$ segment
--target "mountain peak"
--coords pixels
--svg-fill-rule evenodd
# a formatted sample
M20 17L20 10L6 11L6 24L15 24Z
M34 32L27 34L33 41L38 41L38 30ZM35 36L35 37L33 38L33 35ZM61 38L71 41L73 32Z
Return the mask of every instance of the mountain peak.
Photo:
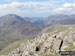
M5 21L12 20L18 20L25 21L22 17L15 14L8 14L6 15L5 15L1 17L0 18L0 19L4 21L5 19Z
M6 14L8 15L4 15L7 16L19 16L15 14Z

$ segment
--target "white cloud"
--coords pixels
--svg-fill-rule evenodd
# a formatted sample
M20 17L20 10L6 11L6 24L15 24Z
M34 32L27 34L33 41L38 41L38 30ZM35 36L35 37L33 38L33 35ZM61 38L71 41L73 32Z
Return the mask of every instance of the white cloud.
M63 7L57 8L53 11L56 13L57 13L70 14L75 14L75 3L65 3L65 4L61 6Z
M40 15L41 17L42 13L45 13L45 16L48 13L48 15L51 9L51 5L50 2L22 2L21 4L20 2L14 2L10 4L4 4L4 5L0 5L0 12L2 12L3 14L16 13L16 14L26 15L27 16L26 14L28 14L30 16L30 15L33 15L34 12L34 15L37 15L37 16ZM5 12L5 13L4 13Z
M75 3L71 4L73 3L66 3L62 6L64 7L68 7L66 8L71 7L75 7Z
M62 7L56 8L52 7L55 5L53 5L49 2L21 2L23 3L17 2L13 2L9 4L6 4L0 5L0 16L6 14L17 14L23 16L47 16L51 14L60 14L58 13L62 14L60 13L67 14L75 14L75 3L71 4L73 3L66 3L61 6ZM53 8L54 8L54 9L53 10Z
M8 4L0 5L0 9L4 9L9 8L7 9L11 8L22 9L20 8L29 9L49 9L51 7L49 2L26 2L22 3L16 2L12 2L14 3Z

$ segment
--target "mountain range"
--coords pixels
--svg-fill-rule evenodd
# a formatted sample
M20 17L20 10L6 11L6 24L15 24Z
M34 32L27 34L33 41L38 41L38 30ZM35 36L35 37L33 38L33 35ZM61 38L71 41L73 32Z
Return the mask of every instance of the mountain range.
M18 41L26 39L31 39L35 37L37 34L38 36L38 33L41 29L37 26L34 24L30 23L30 22L25 20L21 17L17 15L13 14L10 14L0 17L0 49L1 49L10 44L11 43L15 42L13 41Z
M28 21L32 22L32 23L42 27L45 26L43 27L47 26L45 27L50 26L57 24L65 24L65 25L69 24L67 25L71 24L75 24L74 22L75 20L75 15L73 14L74 15L70 15L58 14L54 14L56 15L51 15L47 17L39 17L41 18L37 17L33 18L35 19L29 18ZM27 18L26 19L27 21Z
M40 36L45 33L50 33L56 30L58 30L62 31L60 30L64 31L64 29L68 30L66 29L70 26L74 26L75 22L75 15L62 15L64 14L51 15L47 17L23 17L13 14L10 14L2 16L0 18L0 50L2 50L7 46L8 46L13 43L14 43L13 45L17 44L15 43L13 42L19 41L17 42L19 45L19 42L25 40L29 40L30 38L30 40L35 38L36 40L37 36ZM64 26L65 25L67 26Z

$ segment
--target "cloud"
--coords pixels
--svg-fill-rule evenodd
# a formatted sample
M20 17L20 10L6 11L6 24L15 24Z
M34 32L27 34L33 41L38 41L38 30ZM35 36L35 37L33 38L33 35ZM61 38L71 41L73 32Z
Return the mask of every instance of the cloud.
M12 2L14 3L8 4L0 5L1 8L0 9L8 8L12 8L23 9L46 9L50 8L50 3L48 2L26 2L22 3L16 2Z
M0 5L0 11L2 14L6 14L13 13L24 15L29 16L27 15L32 16L34 13L34 17L36 14L37 16L40 15L41 17L42 13L46 13L44 14L45 16L48 12L48 15L51 9L51 5L50 2L13 2L9 4L6 4Z
M55 6L58 4L53 5L52 3L49 2L13 2L9 4L2 4L2 5L0 5L0 16L5 14L17 14L25 17L25 16L47 16L51 14L74 14L75 13L75 3L65 3L66 4L60 5L60 7L59 8L56 8ZM55 0L55 1L58 1L58 0ZM55 8L54 8L55 7Z
M67 14L75 14L75 3L67 3L63 4L60 8L56 8L54 11L55 13L59 13L62 14L60 13Z
M70 8L73 7L71 8L75 7L75 3L71 4L73 3L67 3L62 6L64 7Z

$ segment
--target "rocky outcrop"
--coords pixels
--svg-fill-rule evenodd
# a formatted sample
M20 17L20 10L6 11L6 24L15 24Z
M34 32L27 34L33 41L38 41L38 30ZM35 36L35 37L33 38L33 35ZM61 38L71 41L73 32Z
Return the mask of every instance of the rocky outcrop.
M67 51L65 50L71 50L69 51L73 50L71 51L75 50L75 48L73 48L75 45L75 28L71 27L70 28L64 31L60 31L59 33L59 31L55 31L51 33L45 33L41 36L37 36L39 37L32 40L27 40L27 42L26 43L22 43L19 48L18 48L14 50L8 54L2 55L0 56L40 56L44 54L49 54L53 55L58 54L57 56L59 56L58 52L61 50L63 51L63 50Z

